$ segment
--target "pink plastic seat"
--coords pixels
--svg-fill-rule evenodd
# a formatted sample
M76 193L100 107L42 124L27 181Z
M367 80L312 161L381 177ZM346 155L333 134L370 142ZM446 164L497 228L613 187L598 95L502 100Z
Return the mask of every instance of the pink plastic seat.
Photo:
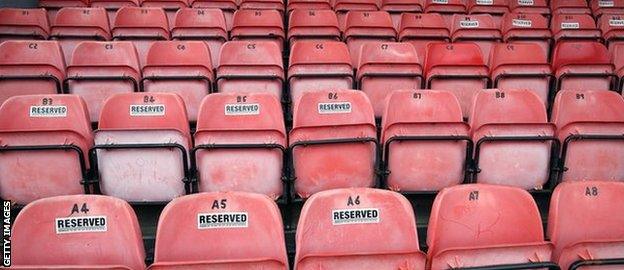
M200 41L158 41L153 44L148 53L147 62L143 69L142 88L144 92L169 92L178 94L184 101L189 119L192 123L196 121L199 107L202 99L212 91L212 86L214 82L214 75L210 52L206 44Z
M425 8L424 13L437 13L443 16L447 26L452 26L452 16L455 14L466 14L467 10L466 1L462 0L425 0Z
M607 48L602 44L597 42L583 41L577 42L564 42L557 45L553 53L552 66L554 72L557 79L557 83L556 90L609 90L615 88L614 83L616 77L614 67L610 60Z
M307 11L316 10L332 10L332 5L330 0L289 0L286 8L289 17L291 16L293 11L298 10L303 10Z
M205 42L209 48L211 56L211 61L214 66L218 66L221 47L228 39L228 34L224 15L222 10L216 9L184 8L179 10L176 14L175 20L171 30L171 38L174 40L195 40Z
M279 12L283 17L285 9L285 5L283 0L240 0L239 9L248 10L274 10Z
M389 13L392 19L393 23L395 29L399 30L400 23L401 19L403 13L423 13L424 0L382 0L381 3L380 9Z
M168 20L169 25L173 25L175 20L175 16L178 10L189 7L189 0L142 0L141 7L156 7L164 9L166 13Z
M481 184L467 184L443 189L435 198L427 230L428 258L428 269L435 270L469 267L478 267L520 264L524 265L528 268L517 267L513 269L544 269L548 266L557 266L549 262L552 251L552 244L544 240L543 229L539 211L535 202L529 193L519 188Z
M233 21L233 16L234 12L238 9L238 5L237 0L190 0L191 7L195 9L196 8L209 9L219 9L223 12L225 19L227 32L232 29Z
M398 90L389 95L388 102L382 118L382 131L381 140L384 146L384 163L387 175L385 182L389 189L402 192L425 191L436 191L449 186L460 184L464 181L464 172L467 165L467 158L470 154L466 148L470 147L469 126L463 122L461 109L456 97L448 91L424 90Z
M406 42L412 44L414 47L421 63L423 64L428 44L436 42L450 42L450 31L444 19L441 15L436 13L414 14L403 13L402 16L398 36L398 42Z
M599 28L601 29L602 33L605 43L610 50L616 44L624 44L624 12L617 14L606 14L601 17L598 21Z
M137 218L131 206L121 200L110 197L95 195L74 195L42 199L28 205L20 212L15 221L11 237L12 243L12 269L89 269L128 270L137 270L145 268L145 255L141 232Z
M550 5L553 15L562 14L585 14L592 15L591 9L590 9L586 0L550 0Z
M140 7L140 0L90 0L90 6L94 8L97 7L105 8L108 14L109 24L112 27L114 23L117 12L120 8L127 6L132 7Z
M551 21L551 29L555 43L559 43L562 41L602 41L602 36L599 28L598 30L595 20L588 14L554 14L554 15Z
M341 33L336 14L331 10L309 10L295 9L290 13L287 36L290 47L292 49L295 43L301 40L320 41L341 41Z
M90 0L41 0L37 2L39 3L39 8L43 8L47 11L48 19L50 22L54 21L57 13L61 8L70 7L88 7Z
M3 146L0 150L0 196L15 203L24 205L40 198L89 192L88 184L83 182L86 178L89 167L88 158L88 152L93 143L93 137L85 103L78 97L71 95L29 95L13 97L4 102L0 110L0 140ZM35 150L25 150L30 148Z
M624 134L624 100L618 93L600 90L596 91L575 91L565 90L558 93L553 106L551 120L557 127L557 136L562 145L561 164L564 170L559 177L561 181L584 181L591 180L614 181L624 181L624 144L622 140L622 134Z
M502 41L502 34L492 18L489 14L469 15L456 15L458 14L452 16L451 39L452 43L465 43L467 42L477 44L480 48L484 61L488 64L491 47Z
M34 41L7 41L0 44L0 103L13 96L21 95L44 94L51 94L62 93L62 83L65 77L65 67L62 50L56 41Z
M293 127L289 135L289 144L292 152L296 194L304 199L317 192L329 189L351 187L371 187L375 185L376 143L376 131L373 108L365 94L360 91L348 90L324 90L304 93L294 106Z
M197 130L194 136L196 146L192 154L196 160L197 170L199 174L199 192L222 191L244 191L264 194L274 199L284 194L282 179L283 157L287 142L285 128L280 101L273 95L266 93L253 93L242 95L231 93L226 94L216 93L208 96L203 100L198 117Z
M49 38L49 24L45 9L28 9L6 8L0 8L0 43L7 40L45 40Z
M56 39L62 47L66 63L70 63L73 52L78 43L88 40L97 41L106 41L111 39L108 16L105 9L101 8L62 8L57 14L56 19L52 24L50 34L51 38Z
M603 182L595 181L586 181L573 183L561 183L555 190L552 196L548 220L548 230L547 234L551 240L555 248L553 252L553 261L557 262L563 269L567 269L576 262L589 262L594 261L600 265L599 261L619 258L619 265L605 266L594 266L598 269L616 269L622 267L624 255L624 216L620 215L624 210L624 183Z
M364 92L369 98L373 107L376 117L380 118L384 111L386 106L386 102L390 94L394 91L408 89L422 89L423 77L423 73L419 58L413 46L408 43L365 43L362 46L357 74L358 88Z
M389 42L395 42L397 33L393 26L390 15L384 11L375 11L371 12L361 11L350 11L347 15L346 20L346 24L344 32L344 39L349 48L353 66L355 67L359 66L359 59L361 50L363 45L370 42L374 43Z
M169 40L170 36L167 16L164 10L160 8L146 7L123 7L117 11L114 23L112 27L112 32L113 40L118 41L131 41L134 45L138 54L141 66L145 65L149 48L155 41L162 40Z
M129 42L100 42L86 41L79 44L75 49L72 57L72 61L68 64L67 71L66 90L69 93L81 96L85 101L89 110L89 115L92 122L96 122L99 117L101 108L104 100L113 94L139 91L139 84L141 77L141 71L137 54L133 44Z
M399 194L394 192L384 190L365 188L328 190L314 195L305 203L301 212L296 235L296 249L295 268L299 270L326 269L360 269L364 270L383 269L398 269L421 270L425 269L425 254L419 249L414 212L408 200Z
M515 12L506 14L503 18L501 29L503 37L503 42L516 44L517 43L530 43L539 45L542 49L545 55L550 59L551 46L553 42L552 35L549 26L549 20L540 14L532 13L517 13Z
M535 14L540 14L544 16L549 18L551 15L551 11L548 4L548 0L509 0L510 9L512 13Z
M624 0L593 0L589 1L590 7L595 18L599 20L603 15L613 15L620 14L624 13Z
M615 67L615 70L617 75L619 79L619 86L615 89L621 91L624 89L624 44L616 44L612 46L610 54L611 54L611 60Z
M284 39L286 38L282 16L277 10L239 10L234 13L233 22L233 26L231 32L231 40L235 41L238 40L245 41L253 43L258 42L271 42L277 45L282 52L283 50Z
M469 14L487 14L491 15L496 27L500 29L502 19L505 14L510 12L509 3L507 2L515 0L469 0L467 6L467 10Z
M347 15L350 11L366 11L370 12L379 10L379 2L376 0L333 0L333 8L337 16L339 26L342 31L346 31L346 27Z

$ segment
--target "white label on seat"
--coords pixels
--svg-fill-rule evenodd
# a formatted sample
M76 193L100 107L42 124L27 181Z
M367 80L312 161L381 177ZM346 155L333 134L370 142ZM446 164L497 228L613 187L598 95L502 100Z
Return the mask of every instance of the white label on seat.
M259 115L260 113L260 104L255 103L249 104L242 103L239 103L235 104L225 104L224 112L226 116L230 116L251 115Z
M532 22L531 20L513 19L512 21L512 25L518 27L524 27L528 28L532 27Z
M493 5L493 0L477 0L476 3L478 5Z
M614 7L614 1L610 0L599 0L598 5L600 7Z
M31 106L29 110L29 113L30 117L36 118L47 117L66 117L67 115L67 107L65 106Z
M83 216L79 217L55 218L55 226L57 234L80 233L103 232L107 231L107 216Z
M518 0L518 5L527 6L532 6L534 5L534 1L532 0Z
M135 105L130 105L130 116L164 116L166 110L165 105L161 104L137 104Z
M479 21L474 21L467 20L463 21L460 21L460 27L463 28L478 28L479 26Z
M341 209L332 211L332 224L335 225L356 224L379 223L380 220L379 215L379 209L375 208L366 208L364 209Z
M624 19L613 19L609 20L609 25L615 27L624 27Z
M448 4L448 0L432 0L432 3L435 4Z
M318 113L321 114L336 114L351 113L351 109L352 107L350 102L335 102L333 103L318 103Z
M248 228L248 212L223 212L221 213L199 213L197 217L197 229L209 229L232 228Z
M578 29L580 28L580 24L577 22L565 22L561 23L561 28L564 29Z

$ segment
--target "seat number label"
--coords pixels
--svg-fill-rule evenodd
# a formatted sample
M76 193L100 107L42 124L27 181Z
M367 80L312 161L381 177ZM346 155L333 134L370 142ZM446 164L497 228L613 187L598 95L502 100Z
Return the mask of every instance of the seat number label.
M107 216L83 216L79 217L57 218L55 220L55 228L57 234L80 233L103 232L107 231Z
M197 217L197 229L209 229L232 228L248 228L248 212L223 212L221 213L199 213Z
M259 115L260 113L260 104L254 103L247 104L243 104L237 103L239 104L225 104L224 111L225 115L228 116L254 115Z
M29 110L29 113L30 117L34 118L57 117L66 117L67 115L67 107L65 106L31 106Z
M493 5L493 0L477 0L476 3L478 5Z
M341 209L332 211L332 225L360 224L379 223L380 219L379 214L379 209L375 208L367 208L363 209Z
M479 21L465 20L464 21L460 21L460 27L463 28L478 28L479 26Z
M614 1L610 0L599 0L598 5L600 7L614 7Z
M613 19L609 20L609 25L615 27L624 27L624 19Z
M435 4L448 4L448 0L432 0L432 3Z
M318 103L318 113L321 114L338 114L351 113L352 109L351 103L349 102L334 102L332 103Z
M580 24L577 22L563 22L565 23L561 23L561 28L564 29L578 29L580 28Z
M161 104L138 104L136 105L130 105L130 116L164 116L166 110L165 105Z
M534 5L534 1L532 0L518 0L518 5L527 6L532 6Z
M512 21L512 25L518 27L524 27L528 28L532 27L532 22L531 20L513 19Z

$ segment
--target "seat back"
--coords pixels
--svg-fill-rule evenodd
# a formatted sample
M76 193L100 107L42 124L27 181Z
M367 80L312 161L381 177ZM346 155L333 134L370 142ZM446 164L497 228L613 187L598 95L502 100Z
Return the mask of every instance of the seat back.
M49 38L49 24L45 9L28 9L6 8L0 8L0 43L7 40L24 39L40 39L44 40Z
M294 10L298 10L298 9L310 11L309 10L332 10L332 5L331 1L327 0L291 0L293 1L288 1L286 9L287 11L287 16L290 16Z
M533 43L539 45L543 50L545 55L550 59L551 44L552 34L549 27L549 20L540 14L530 13L522 13L512 12L514 13L509 13L504 16L502 21L501 30L503 37L503 41L509 43Z
M413 1L409 0L382 0L381 3L380 10L387 11L391 15L394 27L398 30L400 25L401 18L403 13L422 13L424 8L424 1L420 0Z
M66 63L70 63L73 51L79 42L86 40L96 40L103 41L110 40L111 36L107 14L106 10L102 8L63 8L58 12L55 20L52 24L50 33L52 38L58 39L64 53Z
M171 30L171 38L179 40L200 40L205 42L209 47L211 55L211 61L214 66L218 66L220 50L222 46L228 39L228 35L224 13L219 9L183 8L177 11Z
M331 10L311 10L295 9L290 14L288 25L288 41L291 47L291 49L298 40L327 41L341 41L341 34L336 13Z
M70 7L89 7L89 0L42 0L38 2L40 8L44 8L47 12L48 16L48 20L51 22L55 20L56 14L61 8Z
M552 67L558 80L557 90L609 90L613 88L614 66L610 61L608 49L602 43L587 41L579 41L577 42L566 42L560 43L554 48L552 63Z
M601 17L598 21L598 25L602 32L603 37L606 41L610 49L614 44L618 43L622 43L624 32L624 11L619 14L608 14Z
M349 11L375 11L379 10L379 2L376 0L333 0L333 10L336 11L340 29L345 32L346 22L346 16Z
M591 15L587 14L554 14L551 23L551 29L554 39L557 43L562 40L581 40L600 41L602 38L600 30L597 28L596 23Z
M240 9L261 10L274 10L278 11L282 16L285 10L285 6L284 1L280 0L241 0L239 6Z
M467 11L466 1L460 0L425 0L425 13L438 13L442 15L446 23L449 27L452 23L452 14L465 14Z
M473 106L472 114L470 118L470 125L474 134L481 128L488 125L505 124L542 124L548 122L546 110L540 105L541 101L535 94L528 90L509 90L505 91L493 90L485 90L478 93L475 98Z
M434 42L439 42L450 41L450 31L442 15L435 13L414 14L402 13L398 36L398 42L407 42L413 45L422 63L426 54L426 49L428 44Z
M622 78L623 76L624 78L624 44L617 44L612 47L610 55L611 56L611 60L615 67L615 69L621 82ZM620 86L618 90L622 91L623 87L624 83L620 82Z
M166 13L168 20L169 25L173 25L177 11L180 9L189 7L189 0L142 0L141 7L155 7L164 9Z
M529 14L540 14L550 18L551 12L548 4L548 0L509 0L510 10L513 12Z
M553 14L556 16L556 14L586 14L590 15L592 14L591 10L588 5L588 1L582 0L550 0L550 6Z
M140 7L140 0L90 0L90 6L95 8L96 7L106 8L108 14L109 24L112 27L114 24L115 19L118 9L125 6L136 7Z
M487 14L469 15L462 15L456 14L452 16L451 39L454 43L466 41L477 44L480 48L485 62L488 63L491 48L496 42L500 42L502 38L499 28L495 23L491 15Z
M283 44L285 36L284 26L282 16L277 10L254 10L242 9L234 12L233 25L231 33L231 40L245 40L250 42L259 41L270 41L275 43L279 47L281 52L283 49Z
M344 31L344 38L349 48L352 60L352 65L357 67L360 55L362 44L369 42L391 42L396 41L396 31L393 25L390 15L385 11L351 11L347 13L345 30Z
M598 19L605 15L618 14L622 14L624 11L624 0L608 0L606 1L590 1L590 7L592 10L592 14Z
M509 4L508 2L514 0L470 0L467 5L467 10L469 14L490 14L497 28L500 28L502 18L505 14L510 12Z
M165 12L162 8L148 7L122 7L117 12L111 31L114 40L127 40L132 41L136 48L138 53L141 66L145 64L149 49L155 40L169 40L170 36L168 18Z

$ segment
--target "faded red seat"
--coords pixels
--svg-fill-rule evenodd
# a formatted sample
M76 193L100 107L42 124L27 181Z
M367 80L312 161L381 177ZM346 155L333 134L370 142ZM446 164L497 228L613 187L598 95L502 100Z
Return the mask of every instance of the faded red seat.
M107 99L103 106L98 125L98 129L95 133L95 145L92 151L92 161L98 161L92 165L97 166L96 173L99 177L99 184L102 194L118 197L131 202L164 202L190 192L190 181L188 155L188 151L192 146L190 130L183 101L178 95L170 93L124 93L114 95Z
M466 14L467 10L466 1L462 0L425 0L425 8L424 13L437 13L443 16L447 26L450 26L452 23L452 16L455 14Z
M575 91L565 90L558 93L553 106L551 120L557 127L557 134L562 146L560 166L564 169L560 174L560 181L583 181L592 180L615 181L624 181L624 144L621 139L624 132L624 99L617 93L609 91Z
M7 40L45 40L49 38L49 24L45 9L28 9L6 8L0 8L0 43Z
M602 41L602 36L599 28L598 30L595 20L588 14L554 14L551 23L551 29L555 43L559 43L561 41L579 41L583 40L592 41Z
M330 0L292 0L288 1L286 9L289 17L291 16L293 11L298 10L303 10L307 11L316 10L332 10L332 5Z
M614 67L610 60L607 48L602 44L597 42L583 41L578 42L567 42L559 43L555 48L553 53L552 66L554 72L557 79L557 83L556 90L606 90L615 89L614 83L616 78Z
M238 5L237 0L189 0L190 4L192 8L213 9L219 9L223 12L225 19L227 30L229 32L232 28L233 20L233 16L234 12L238 9Z
M366 95L360 91L348 90L324 90L304 93L294 105L293 127L289 136L289 145L292 151L295 182L295 193L304 199L317 192L330 189L349 187L370 187L375 186L376 143L376 130L373 110Z
M15 203L24 205L37 199L61 195L78 194L89 192L88 182L86 183L89 166L88 159L89 148L93 145L93 137L85 103L79 97L71 95L28 95L9 98L0 108L0 139L2 143L0 159L0 196Z
M617 75L619 79L619 86L615 89L621 91L624 89L624 44L615 44L612 48L610 53L611 55L611 60L615 67L615 70Z
M23 269L91 269L126 270L145 269L145 253L139 224L133 209L124 201L111 197L95 195L74 195L41 199L25 207L16 218L11 235L13 255L11 268Z
M310 10L296 9L291 12L289 19L287 38L291 49L299 40L324 41L341 41L341 33L336 14L331 10Z
M424 1L422 0L382 0L380 9L389 13L392 19L393 23L395 29L399 30L401 18L403 13L422 13L423 9Z
M156 7L164 9L167 15L169 25L173 25L175 20L175 16L178 10L189 7L189 0L142 0L141 7Z
M114 23L117 12L121 7L129 6L130 7L140 7L140 0L90 0L90 6L95 8L96 7L101 7L106 9L108 14L109 24L112 27Z
M196 40L205 42L209 46L211 57L211 61L214 66L218 66L221 47L228 39L228 34L224 15L222 10L216 9L184 8L179 10L176 14L175 20L171 30L171 38L174 40Z
M423 79L421 62L413 46L408 43L365 43L362 46L357 74L358 88L366 94L371 102L376 117L380 119L385 109L387 99L392 92L396 90L415 89L422 89Z
M572 265L579 262L590 263L594 265L606 264L609 259L619 259L619 265L603 266L595 269L616 269L622 267L624 255L624 216L619 213L624 213L624 183L603 182L595 181L586 181L573 183L561 183L556 187L551 200L548 221L548 230L547 234L554 245L553 258L563 269L568 269Z
M414 211L407 199L397 193L384 190L365 188L353 188L325 191L314 195L306 201L300 215L296 236L296 256L294 264L296 269L300 270L323 269L360 269L364 270L381 269L400 269L421 270L425 269L425 255L419 248Z
M189 119L192 123L196 121L199 107L202 99L211 92L214 81L214 75L210 52L206 44L200 41L158 41L153 44L148 53L147 62L143 69L142 88L144 92L169 92L178 94L184 101Z
M239 9L246 10L274 10L279 12L283 17L285 9L285 5L283 0L240 0Z
M136 50L131 42L98 42L86 41L79 44L75 49L72 57L72 61L67 65L67 78L65 83L67 92L81 96L85 101L89 110L89 115L92 122L96 122L99 117L101 108L104 100L114 93L139 92L139 84L141 77L141 71Z
M51 94L62 93L62 83L65 77L65 67L63 54L59 44L55 41L7 41L0 44L0 104L12 96L22 95L43 94Z
M370 12L379 10L379 2L376 0L333 0L333 8L337 16L339 26L342 31L346 31L347 15L350 11L368 11Z
M496 27L500 29L502 19L505 14L510 12L509 3L507 2L515 0L470 0L467 5L467 10L469 14L487 14L491 15Z
M470 127L463 122L461 109L456 97L451 93L446 91L426 90L398 90L390 94L382 119L382 130L381 141L383 145L383 159L387 175L385 181L389 189L401 192L426 191L436 191L449 186L460 184L464 181L467 158L470 154L467 147L472 147L468 136Z
M359 59L362 46L366 43L373 42L377 43L386 42L392 42L396 41L396 30L394 29L390 15L384 11L375 11L371 12L361 11L351 11L347 14L344 35L344 39L349 48L353 66L355 67L359 66Z
M88 7L90 0L39 0L39 7L46 9L48 15L48 19L50 22L54 21L57 13L61 8L70 7Z
M410 43L414 46L422 64L424 61L428 44L436 42L450 42L450 31L446 23L441 15L436 13L414 14L409 14L403 13L401 19L398 36L398 41Z
M62 47L66 63L70 63L73 52L78 43L88 40L97 41L106 41L111 39L108 16L105 9L101 8L62 8L57 14L56 19L52 24L50 35L52 39L56 39Z
M489 14L469 15L456 15L458 14L452 16L451 39L452 43L463 43L468 42L476 44L479 46L485 63L489 63L490 50L493 45L502 41L502 34L492 18Z
M599 20L603 15L615 15L624 13L624 0L592 0L594 1L589 1L590 7L595 18Z
M284 40L286 39L282 17L282 16L277 10L239 10L234 13L233 22L233 26L231 32L231 41L239 40L252 43L265 41L274 43L279 47L280 51L283 51Z
M614 44L624 44L624 11L619 14L606 14L601 17L598 21L599 28L601 29L604 40L609 49L613 49L612 48Z
M509 0L510 9L512 13L535 14L540 14L546 17L551 17L551 11L548 4L548 0Z
M484 184L459 185L444 189L435 197L427 230L428 258L428 267L433 270L439 270L451 268L478 267L520 264L528 268L518 267L516 269L533 269L556 265L549 263L552 251L552 244L544 240L543 229L539 211L535 202L529 193L519 188Z
M158 40L169 40L170 36L167 16L163 9L150 7L122 7L117 13L112 29L113 40L118 41L131 41L134 45L138 54L141 66L145 65L147 54L151 45Z
M199 113L196 132L194 136L196 146L191 154L195 157L199 178L199 192L222 191L244 191L264 194L274 199L282 196L284 192L282 179L283 157L287 144L286 134L280 101L273 95L266 93L253 93L241 95L234 93L215 93L207 96L202 102Z
M591 9L590 9L586 0L550 0L550 5L553 15L562 14L585 14L592 15Z
M550 59L551 46L553 42L552 35L549 26L549 20L540 14L533 14L529 13L525 14L524 13L507 13L503 18L501 29L503 37L503 42L510 43L531 43L539 45L541 47L548 59Z

